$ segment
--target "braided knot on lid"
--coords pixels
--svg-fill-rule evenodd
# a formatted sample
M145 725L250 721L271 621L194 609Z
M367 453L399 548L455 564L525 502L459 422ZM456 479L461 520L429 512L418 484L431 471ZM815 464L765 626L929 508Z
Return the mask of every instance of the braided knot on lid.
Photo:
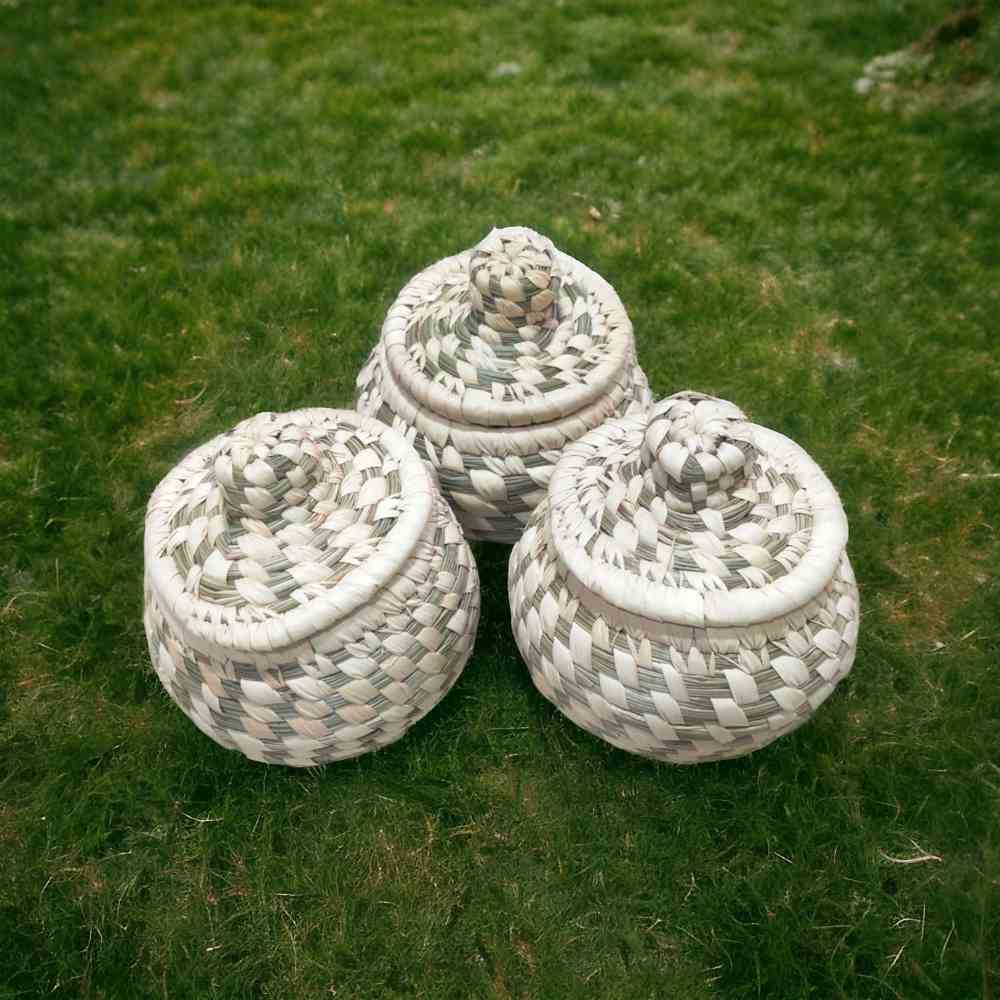
M493 230L473 251L469 267L469 292L472 322L480 329L484 326L499 334L501 342L532 340L543 344L558 324L557 303L562 280L551 241L524 227Z
M654 493L662 495L665 503L676 510L690 512L705 508L720 509L732 501L734 492L746 483L748 472L759 452L752 442L744 413L732 403L693 392L684 392L666 399L652 410L643 440L641 456L646 484Z
M324 457L324 450L305 427L275 422L270 414L265 413L241 425L237 433L226 442L215 459L214 469L227 519L236 520L247 517L267 522L279 518L292 523L306 521L312 507L330 491L337 467Z

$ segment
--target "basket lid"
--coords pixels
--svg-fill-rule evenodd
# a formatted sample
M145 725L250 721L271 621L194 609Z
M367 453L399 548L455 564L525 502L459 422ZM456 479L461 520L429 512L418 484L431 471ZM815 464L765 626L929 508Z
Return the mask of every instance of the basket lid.
M562 418L594 402L621 380L633 350L632 326L618 297L608 283L573 258L557 250L549 239L523 226L492 230L474 249L443 260L421 272L403 288L381 328L385 357L391 377L417 404L450 421L486 427L512 427L534 425Z
M554 472L549 491L550 535L557 554L573 577L608 604L653 622L704 627L739 627L773 621L807 604L828 585L847 543L847 520L834 486L804 450L783 435L752 423L732 403L687 390L664 399L643 416L607 422L567 447Z
M144 531L147 581L162 610L191 642L228 652L267 653L299 643L370 602L378 590L392 583L424 532L431 513L435 489L427 468L403 437L380 422L349 411L315 408L283 413L260 413L193 451L162 480L150 499Z

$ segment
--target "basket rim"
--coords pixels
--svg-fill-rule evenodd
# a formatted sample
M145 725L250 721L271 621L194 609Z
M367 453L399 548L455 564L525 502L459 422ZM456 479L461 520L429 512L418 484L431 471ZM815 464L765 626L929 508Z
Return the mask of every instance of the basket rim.
M797 564L785 575L772 582L752 589L701 592L643 579L628 571L592 557L577 540L573 528L579 512L577 473L595 451L607 445L609 436L646 428L645 417L631 417L610 421L567 446L554 471L549 488L548 521L550 537L558 558L578 583L611 606L660 625L721 628L750 626L772 622L806 605L821 593L833 576L848 541L848 522L837 491L817 463L795 442L776 431L748 422L742 425L755 445L777 462L789 466L809 496L813 517L809 546Z
M566 442L614 417L630 386L639 383L647 400L651 399L646 376L633 356L620 381L611 386L606 393L579 410L544 423L505 427L488 427L449 419L424 408L408 393L407 389L396 382L384 361L383 344L376 345L377 360L383 367L382 394L393 413L439 448L451 443L461 454L483 454L502 458L512 455L526 457L542 451L561 451Z
M190 451L159 483L148 502L144 534L144 551L147 582L163 614L181 631L187 641L227 653L265 654L300 644L361 608L398 575L424 533L432 513L436 490L429 469L402 435L375 418L344 409L313 407L279 412L265 410ZM250 421L267 415L301 424L374 432L388 455L398 461L404 507L396 522L384 536L378 553L351 569L330 588L325 595L260 622L219 621L220 605L193 596L184 589L184 580L171 556L162 552L171 533L170 520L178 492L189 478L205 471L225 443Z
M540 425L568 417L594 403L621 379L633 353L633 327L618 294L604 278L567 253L553 247L555 258L569 275L598 297L606 307L609 353L593 370L587 382L568 386L527 401L495 400L481 392L482 399L473 398L469 392L460 398L430 379L408 353L405 342L409 319L416 305L427 300L445 275L467 269L474 247L440 260L422 270L404 285L383 321L380 339L389 376L398 389L404 389L417 406L444 420L469 427L515 428Z

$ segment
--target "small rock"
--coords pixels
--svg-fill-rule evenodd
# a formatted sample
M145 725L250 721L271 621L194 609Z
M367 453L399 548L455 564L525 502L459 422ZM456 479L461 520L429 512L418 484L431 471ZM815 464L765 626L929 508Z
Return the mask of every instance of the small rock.
M499 63L492 71L491 76L495 78L502 78L516 76L523 72L523 67L521 63L515 61Z
M913 47L876 56L865 65L862 77L854 82L854 91L863 96L875 89L890 89L899 79L911 79L915 77L930 64L932 58L929 54L918 52Z

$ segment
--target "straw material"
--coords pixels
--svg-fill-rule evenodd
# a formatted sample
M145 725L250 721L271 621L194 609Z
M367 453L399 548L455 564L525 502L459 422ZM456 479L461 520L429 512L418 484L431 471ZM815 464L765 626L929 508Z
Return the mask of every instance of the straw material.
M193 722L216 742L263 762L305 767L351 757L393 742L446 695L472 651L479 614L479 586L475 563L453 515L441 497L426 466L402 437L376 420L347 411L308 409L282 414L262 413L192 452L159 484L148 505L145 534L145 623L152 663L166 690Z
M846 553L847 521L835 489L810 457L788 438L752 423L731 403L687 391L663 400L641 417L610 421L565 449L548 491L511 555L509 577L512 624L518 646L539 691L579 725L614 745L653 758L680 764L734 757L754 751L805 722L851 668L856 650L859 616L858 592Z
M357 409L379 418L404 434L436 471L443 495L453 506L467 537L511 543L519 537L531 512L544 494L563 447L611 417L641 412L651 403L646 377L636 363L632 326L618 297L608 282L531 230L517 227L492 231L476 248L442 260L419 274L405 286L384 320L381 337L357 380Z

